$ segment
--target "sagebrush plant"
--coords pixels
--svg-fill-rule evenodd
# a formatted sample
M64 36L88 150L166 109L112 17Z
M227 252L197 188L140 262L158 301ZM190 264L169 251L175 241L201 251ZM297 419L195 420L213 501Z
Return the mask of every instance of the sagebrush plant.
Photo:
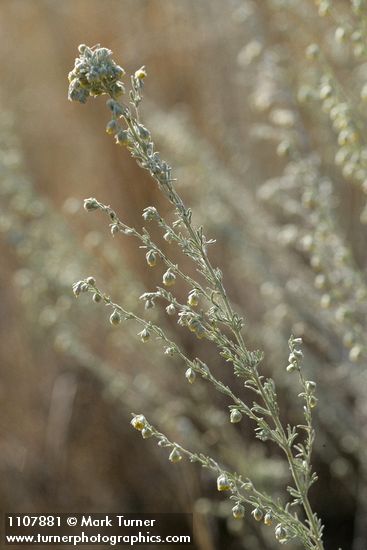
M107 106L111 115L105 131L114 136L117 144L126 147L141 168L148 171L172 206L175 220L170 223L162 217L153 205L143 210L143 220L155 223L161 228L164 240L176 246L195 263L199 276L194 278L183 271L152 238L147 228L140 231L122 222L113 209L94 198L86 199L84 205L87 211L102 211L108 215L112 235L122 234L135 237L146 250L146 263L153 268L160 263L165 268L162 277L163 286L141 296L147 309L155 307L157 301L164 301L168 315L177 315L179 325L189 329L197 338L209 340L217 349L220 356L233 365L234 374L242 380L245 388L255 394L255 402L246 402L215 376L209 366L199 358L191 359L161 327L118 304L98 286L93 276L74 283L73 290L76 297L85 292L91 293L94 301L103 303L111 309L110 322L117 327L122 321L133 320L142 328L138 335L144 344L154 336L163 344L165 354L178 356L186 369L185 376L191 385L199 375L232 401L229 412L229 422L238 423L245 414L255 423L256 436L263 441L271 441L284 451L294 485L286 487L291 497L286 504L269 496L254 486L250 477L229 471L216 460L199 452L193 452L170 440L150 423L141 412L133 414L132 424L145 438L154 437L158 439L158 445L169 450L169 460L174 463L179 462L184 456L217 474L217 490L228 492L233 503L233 516L237 519L243 518L246 504L251 506L254 519L274 526L276 539L282 544L294 540L307 549L322 549L322 523L312 509L308 495L310 488L317 478L312 468L311 455L315 435L312 423L312 410L317 404L315 393L316 383L303 375L301 339L291 336L289 340L289 362L284 371L298 374L301 390L299 396L303 403L304 423L292 426L281 421L274 380L262 376L260 369L263 353L247 349L242 330L244 320L233 308L224 288L222 271L212 264L207 250L215 241L206 237L202 227L196 227L193 222L191 209L186 207L176 188L171 166L155 150L150 131L140 122L139 109L146 72L144 66L132 75L129 93L129 104L120 100L126 90L121 79L126 72L113 61L111 51L98 45L91 48L81 44L74 68L69 75L69 99L85 103L89 98L105 94L109 96ZM187 285L187 302L181 304L172 289L179 279ZM302 510L300 518L297 508Z

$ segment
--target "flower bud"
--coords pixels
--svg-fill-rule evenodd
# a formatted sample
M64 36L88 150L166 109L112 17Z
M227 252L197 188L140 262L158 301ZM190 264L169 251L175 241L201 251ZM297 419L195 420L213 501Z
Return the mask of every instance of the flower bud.
M145 67L146 66L143 66L135 72L134 77L139 80L142 80L146 78L147 74Z
M121 316L119 312L115 309L111 315L109 319L111 324L115 326L118 326L121 322Z
M245 510L244 506L239 503L237 503L232 509L232 513L234 518L237 519L241 519L243 518L245 514Z
M185 376L189 383L192 384L195 382L196 378L196 373L191 367L187 369L185 373Z
M117 132L119 128L118 124L116 120L113 119L109 121L106 126L106 133L111 135L116 133Z
M145 343L150 339L150 333L148 329L146 328L145 328L138 334L140 337L142 342Z
M306 387L307 391L311 393L311 392L315 391L316 387L316 383L313 381L306 381Z
M278 524L275 530L275 535L277 539L277 540L281 541L285 539L287 535L287 533L283 526L280 524Z
M169 460L173 463L177 463L181 461L182 459L182 455L176 447L175 446L169 456Z
M163 283L164 285L169 287L174 285L176 281L176 276L170 269L166 271L163 276Z
M230 415L230 422L233 423L239 423L242 419L242 413L237 409L232 409Z
M257 521L261 521L263 517L263 513L261 509L258 507L256 507L251 513L255 520Z
M176 309L174 305L174 304L170 303L172 304L170 304L166 307L166 311L168 315L174 315L176 313Z
M87 284L88 282L88 285L92 286L95 286L96 282L94 278L95 277L88 277L86 280Z
M264 524L268 526L272 525L273 520L273 516L271 511L268 511L265 515L264 520Z
M143 212L142 216L145 221L150 221L154 220L158 221L160 218L160 217L156 208L151 206L149 206L143 210Z
M157 255L155 251L153 250L149 250L146 255L146 259L147 263L150 267L152 267L156 266L157 262Z
M142 415L136 415L138 416L134 416L130 423L136 430L141 431L146 428L146 420L144 416Z
M309 399L309 405L311 409L316 407L317 405L318 400L317 399L315 396L311 395Z
M151 429L149 427L145 427L141 432L143 439L147 439L151 437L152 437L153 433Z
M84 209L89 212L90 211L96 210L100 208L99 204L98 203L95 198L89 198L84 200Z
M225 474L221 474L217 479L217 490L221 492L223 491L227 491L231 489L230 483L226 475Z
M115 136L116 144L118 144L122 146L127 145L129 142L129 132L125 130L119 130Z
M191 307L195 307L198 305L199 301L199 295L197 291L195 290L194 290L189 294L187 302Z
M98 293L94 293L92 298L95 303L97 303L101 302L102 298L100 294Z

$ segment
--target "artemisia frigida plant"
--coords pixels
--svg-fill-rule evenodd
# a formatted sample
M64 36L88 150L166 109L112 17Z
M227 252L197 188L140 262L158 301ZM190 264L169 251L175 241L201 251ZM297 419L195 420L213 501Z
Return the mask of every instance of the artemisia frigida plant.
M186 379L191 385L198 376L207 381L231 400L229 422L238 423L245 414L255 423L256 436L263 441L272 441L285 453L293 484L287 487L290 497L286 504L266 494L254 486L250 478L227 469L211 457L199 452L194 452L169 439L147 420L141 412L133 414L131 424L145 438L157 438L159 446L168 451L170 462L176 463L186 458L212 471L217 476L217 490L228 494L233 503L233 516L239 520L244 517L246 504L251 507L254 519L273 527L276 539L282 544L292 541L309 550L323 550L321 522L311 508L308 493L317 476L312 470L311 455L315 435L312 423L312 409L316 406L315 383L306 379L302 367L301 338L289 337L289 363L286 370L299 376L304 419L304 423L296 426L282 425L274 380L260 375L260 366L263 356L261 352L248 350L242 332L243 320L233 308L227 295L220 269L212 264L207 251L214 241L206 238L202 227L196 227L192 220L192 212L184 203L176 189L171 166L155 151L151 132L140 122L139 109L146 72L143 66L132 75L128 101L123 101L125 87L122 81L125 71L113 61L111 50L98 46L91 47L81 45L73 69L69 75L69 100L85 103L89 97L108 95L107 106L110 118L106 127L107 133L113 135L117 144L126 148L141 168L148 171L174 210L174 223L168 223L153 205L145 208L142 215L145 221L157 224L162 231L164 239L176 246L196 264L200 282L185 272L170 259L145 228L139 231L123 222L112 208L93 198L86 199L84 204L86 212L101 211L107 215L112 235L121 234L135 238L146 251L147 266L153 267L160 263L165 266L161 286L141 296L147 309L154 307L157 301L164 301L168 315L177 315L178 324L190 330L196 338L211 340L221 357L233 365L234 374L242 380L245 388L253 392L256 401L246 402L215 376L209 366L198 358L190 359L162 328L118 304L98 286L93 276L77 282L73 286L74 294L91 293L93 301L104 303L111 311L109 320L115 327L128 320L134 321L141 329L138 335L143 343L154 337L162 344L165 354L178 357L186 370ZM187 302L181 304L173 291L176 279L182 279L189 287Z

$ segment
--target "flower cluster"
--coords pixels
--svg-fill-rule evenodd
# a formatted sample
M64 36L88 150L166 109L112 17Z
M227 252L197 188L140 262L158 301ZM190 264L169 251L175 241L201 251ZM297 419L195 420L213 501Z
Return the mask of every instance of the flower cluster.
M112 51L106 48L102 48L98 45L91 48L83 44L79 46L79 51L80 55L76 58L74 68L68 75L69 83L68 97L70 101L77 101L85 104L89 96L94 97L108 93L116 97L124 93L124 86L120 79L124 74L124 70L112 60Z

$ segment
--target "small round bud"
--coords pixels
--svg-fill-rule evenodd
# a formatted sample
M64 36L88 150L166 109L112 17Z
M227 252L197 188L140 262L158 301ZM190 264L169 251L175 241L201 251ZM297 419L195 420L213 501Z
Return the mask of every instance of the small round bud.
M147 439L151 437L152 437L153 433L151 429L149 427L145 427L141 432L143 439Z
M231 489L230 483L226 475L225 474L221 474L217 479L217 490L221 492L223 491L227 491Z
M131 420L131 424L136 430L141 431L146 428L146 420L144 416L142 415L137 415Z
M113 119L109 121L106 126L106 133L111 135L116 133L117 132L119 128L118 124L116 120Z
M109 319L111 324L114 326L118 326L121 322L121 316L119 312L115 309L111 315Z
M137 335L139 335L142 342L145 343L149 340L151 335L150 334L149 330L146 328L145 328Z
M298 368L297 364L293 363L291 363L286 367L286 371L289 372L293 372L297 370L298 370Z
M173 239L172 237L172 233L169 231L167 231L164 235L163 237L165 241L168 241L166 242L171 243Z
M84 209L89 212L90 211L96 210L100 208L99 204L98 203L95 198L89 198L84 200Z
M95 277L88 277L86 280L87 284L88 282L88 285L92 286L95 286L96 282L94 278Z
M195 334L198 339L201 339L205 337L206 333L206 331L203 325L199 323L197 327L196 326Z
M271 511L269 511L265 514L264 519L264 524L268 526L272 525L273 520L273 516Z
M316 383L313 381L306 381L306 388L309 393L314 392L316 388Z
M100 294L98 293L94 293L92 298L95 303L97 303L101 302L102 298Z
M282 541L286 538L287 534L286 530L284 528L281 524L278 524L275 530L275 535L278 541L279 539L280 543Z
M230 415L230 422L233 423L239 423L242 419L242 413L237 409L232 409Z
M237 519L241 519L243 518L245 514L245 510L244 506L239 503L237 503L232 509L232 513L234 518Z
M318 400L317 399L315 396L311 395L309 399L309 405L311 409L316 407L317 405Z
M143 66L135 72L134 77L139 80L143 80L146 78L147 74L145 66Z
M263 513L261 509L257 507L251 512L251 513L255 520L257 521L261 521L263 517Z
M116 144L123 146L127 145L129 142L129 132L125 130L120 130L116 133L115 138Z
M192 384L195 382L196 378L196 373L191 367L187 369L185 373L185 376L189 383Z
M111 232L112 236L115 236L119 231L119 225L117 224L112 224L111 227Z
M199 295L197 291L195 290L191 292L190 291L187 302L191 307L195 307L198 305L199 301Z
M176 281L176 276L170 269L166 271L163 276L163 283L164 285L169 287L174 285Z
M166 307L166 311L168 315L174 315L176 313L176 309L174 305L174 304L170 303L172 304L170 304Z
M157 253L153 250L149 250L146 255L146 259L147 263L150 267L152 267L156 266L157 262Z
M169 456L169 460L173 463L177 463L181 461L183 457L179 450L175 447L174 447Z
M145 221L150 221L154 220L158 221L160 218L160 217L156 208L151 206L149 206L143 210L143 212L142 216Z

